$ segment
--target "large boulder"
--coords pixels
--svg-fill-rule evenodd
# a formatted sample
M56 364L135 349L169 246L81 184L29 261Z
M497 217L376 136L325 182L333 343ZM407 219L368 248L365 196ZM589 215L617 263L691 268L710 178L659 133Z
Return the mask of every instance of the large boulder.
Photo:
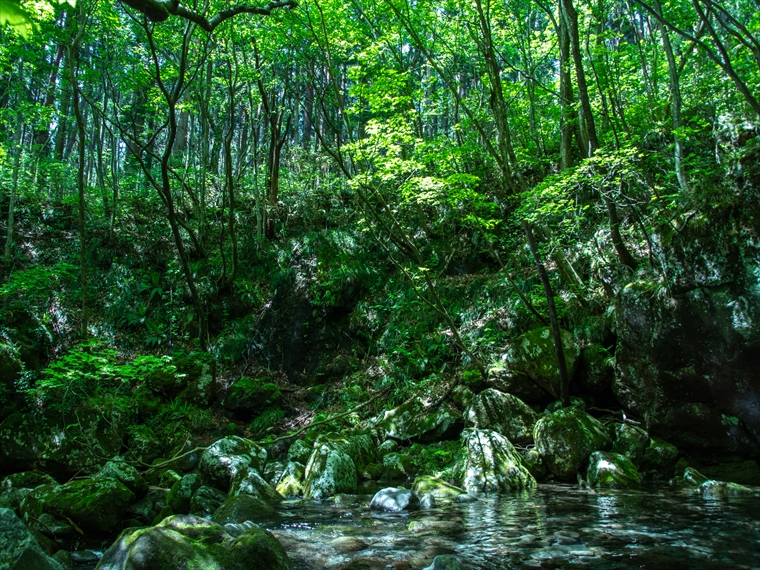
M507 438L491 430L467 429L462 434L466 447L465 470L463 488L469 493L516 490L536 487L536 481L523 465L519 454Z
M459 498L467 494L464 490L449 483L437 477L431 476L417 476L413 482L412 490L417 497L432 496L437 503L455 502Z
M651 278L642 271L619 294L616 302L617 334L615 393L619 401L630 410L643 417L650 432L667 438L678 447L694 453L760 455L760 382L757 371L760 360L760 238L758 234L757 209L746 203L730 208L693 212L677 222L678 230L671 227L652 236L653 246L666 275L664 281Z
M481 392L473 398L464 414L465 422L468 427L493 430L508 438L512 443L533 443L533 429L538 418L536 412L521 400L510 394L505 394L494 389L488 389Z
M0 483L0 508L18 509L23 500L33 489L42 485L53 485L57 483L51 476L35 471L31 471L12 474L4 478Z
M136 468L128 464L121 457L116 457L111 461L107 462L102 469L91 478L98 480L101 479L113 479L120 482L133 492L138 499L144 497L148 491L148 484Z
M315 446L306 468L304 486L304 498L320 500L327 498L337 493L352 493L356 491L357 485L357 472L353 461L349 455L332 447L328 442Z
M633 463L626 456L616 453L597 451L589 456L589 461L587 473L587 480L589 484L594 487L610 487L621 488L635 486L641 484L641 476Z
M650 443L649 435L642 429L628 423L623 423L615 425L615 436L611 451L626 456L636 465L640 465L644 457L646 451Z
M270 570L286 570L291 567L286 554L279 542L268 532L252 524L246 525L245 531L234 537L221 525L201 518L190 516L172 516L153 527L126 532L105 552L95 570L158 570L180 568L184 570L247 570L253 566Z
M117 530L128 506L135 501L135 494L120 482L113 479L96 480L90 479L71 481L63 485L44 485L31 492L23 501L20 508L23 519L31 524L35 519L39 520L41 515L48 514L74 523L83 530L96 534L110 534Z
M243 377L236 381L228 390L224 402L224 408L241 417L250 418L273 406L279 405L282 395L277 385L264 378L257 378Z
M189 514L191 511L191 500L196 491L202 486L201 476L196 473L192 473L184 476L173 484L166 499L166 505L171 508L173 513L178 514Z
M334 450L348 455L354 463L357 469L361 469L375 461L376 457L376 445L370 435L366 434L353 435L333 433L329 433L318 436L314 444L314 448L318 448L322 445L326 445Z
M443 405L433 408L428 408L420 398L413 398L396 408L385 412L377 427L385 431L387 437L401 441L412 440L424 443L456 438L461 432L463 425L461 415L453 406Z
M524 373L510 369L508 362L509 352L500 355L488 365L487 372L487 385L504 393L512 394L528 404L544 404L551 400L552 396L532 379Z
M276 516L276 511L272 506L257 497L245 495L230 496L225 501L214 513L212 517L213 521L223 525L230 523L238 524L247 521L256 521L270 519Z
M0 569L7 570L64 570L60 564L45 553L31 532L11 509L0 508Z
M229 490L232 480L239 471L248 468L252 468L260 472L262 471L267 458L266 450L249 440L236 436L230 436L219 440L207 448L201 457L199 467L204 483L225 491Z
M571 406L543 416L537 422L534 431L534 437L537 449L549 470L560 479L569 480L574 478L578 470L586 461L592 452L599 450L609 450L612 444L611 439L604 426L597 420L579 408Z
M512 372L519 372L540 383L549 387L554 396L558 396L560 392L560 382L559 367L556 355L553 336L550 327L546 326L532 330L520 336L512 342L505 356L505 364ZM568 377L572 378L577 367L581 351L579 346L575 342L571 333L565 330L560 330Z
M248 467L238 471L233 478L230 486L229 495L234 496L245 494L252 495L270 503L280 502L284 498L275 489L272 485L267 482L255 469Z
M371 500L370 509L391 512L398 512L418 508L420 504L418 497L410 490L403 488L397 488L391 487L380 490L376 493Z

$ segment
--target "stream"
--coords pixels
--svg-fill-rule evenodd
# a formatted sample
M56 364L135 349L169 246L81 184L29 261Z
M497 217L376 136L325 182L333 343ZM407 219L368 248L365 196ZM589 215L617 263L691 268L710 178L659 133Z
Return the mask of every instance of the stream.
M546 484L531 492L483 496L476 502L445 505L431 509L393 514L371 512L368 506L375 489L363 488L364 495L341 495L321 503L293 501L282 504L278 518L262 525L273 531L287 551L295 569L339 568L350 562L350 568L373 568L420 569L429 565L437 554L455 554L467 568L486 569L530 568L590 568L727 569L760 568L760 496L707 497L692 491L679 491L662 484L635 490L588 490L569 485Z

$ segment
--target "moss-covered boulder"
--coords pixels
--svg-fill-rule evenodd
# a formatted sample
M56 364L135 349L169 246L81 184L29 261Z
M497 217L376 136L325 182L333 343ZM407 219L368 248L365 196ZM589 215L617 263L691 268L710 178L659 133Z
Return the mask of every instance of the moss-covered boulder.
M0 567L4 570L64 570L62 566L46 554L30 531L11 509L0 508Z
M216 361L210 353L198 351L187 355L173 358L173 362L176 367L177 373L184 378L184 386L179 395L180 399L202 407L208 406L216 396L215 378L216 374Z
M189 514L191 511L191 499L194 494L202 485L201 476L195 473L185 475L178 481L173 484L166 499L166 505L171 508L174 514Z
M615 435L611 451L626 456L636 465L640 465L644 458L645 453L650 443L650 438L646 431L636 426L626 423L615 425Z
M327 433L317 437L314 444L314 448L325 445L338 452L344 453L350 457L358 470L369 464L374 462L376 458L376 446L371 436L367 434L361 434Z
M38 520L44 512L64 520L69 520L85 531L95 534L110 534L117 530L128 506L135 501L135 494L120 482L112 479L97 480L85 479L70 482L63 485L45 485L37 488L26 497L21 505L22 518L26 521Z
M214 513L211 520L222 525L230 523L238 524L247 521L257 521L270 519L276 515L276 511L271 505L255 496L245 494L241 495L233 496L228 497L225 501Z
M654 437L650 439L649 444L645 450L640 465L641 469L647 471L654 471L664 478L668 478L672 476L680 453L677 447L658 437Z
M225 493L215 488L207 486L202 486L194 492L190 502L190 508L191 514L206 517L210 516L223 504L227 497Z
M277 385L264 378L258 378L242 377L233 384L228 390L223 403L225 408L240 417L251 418L265 410L279 405L282 399L282 394Z
M479 429L489 429L501 434L514 443L533 443L533 429L538 418L537 413L520 399L510 394L506 394L494 389L487 389L474 396L464 415L465 425Z
M593 343L582 350L580 362L576 376L579 383L586 392L594 394L603 392L609 389L614 375L614 359L610 352L600 344Z
M406 478L412 478L417 472L418 468L413 458L407 453L395 452L387 454L383 457L382 470L382 478L390 480Z
M592 453L588 460L587 479L590 486L597 487L601 487L622 488L636 486L641 483L641 476L632 461L627 457L618 453L597 451Z
M230 436L219 440L207 448L201 457L199 467L204 483L226 491L228 490L233 478L237 472L249 467L258 471L262 470L267 458L267 451L252 441L235 436Z
M291 460L286 466L284 471L276 484L276 491L282 496L286 498L295 498L300 497L304 494L305 465Z
M117 457L106 463L92 478L96 480L107 479L113 479L119 481L134 493L138 500L148 493L148 484L136 468L128 464L121 457Z
M238 471L233 478L230 486L229 493L232 497L243 494L252 495L270 503L277 503L284 498L275 489L272 485L267 482L255 469L248 467Z
M468 493L487 492L496 492L532 488L536 487L536 482L533 476L523 466L520 456L508 439L494 431L490 430L466 429L462 435L466 447L465 470L463 487Z
M522 461L524 466L537 481L542 481L548 474L548 470L544 461L540 453L533 447L532 447L521 452Z
M307 444L304 440L300 439L293 442L288 449L287 458L289 462L294 462L306 464L313 450L313 444Z
M445 481L437 477L429 476L417 476L412 486L412 490L417 497L431 496L435 498L436 503L456 502L459 497L466 494L464 490Z
M512 342L506 354L506 365L510 370L521 373L550 387L555 395L559 395L560 378L553 337L550 326L538 328L523 334ZM577 367L581 351L570 332L561 329L561 336L568 375L572 379Z
M578 470L586 461L592 452L599 450L609 450L612 444L611 438L603 425L597 420L579 408L570 407L542 416L538 421L534 429L534 438L537 450L541 455L548 469L559 479L570 480L574 479Z
M268 532L254 525L246 525L245 531L234 537L219 524L198 517L188 516L173 516L164 520L155 527L126 531L104 554L96 570L173 570L180 567L184 570L248 570L254 562L256 567L271 570L287 570L291 567L286 554L280 543Z
M508 362L509 351L499 355L499 357L488 364L487 373L487 386L498 390L503 393L508 393L513 395L525 402L531 405L547 403L552 397L549 393L540 386L531 378L522 372L510 368Z
M327 443L323 443L315 446L306 468L304 486L304 498L320 500L327 498L337 493L352 493L356 491L357 485L357 471L352 459L344 452L336 450Z
M377 455L378 459L382 461L385 456L391 453L394 453L398 451L399 447L398 443L393 440L384 440L377 448Z
M452 405L443 405L432 408L428 408L420 398L413 398L396 408L385 412L377 427L385 432L388 437L400 441L412 440L424 443L456 438L461 432L463 425L461 414Z
M9 475L0 482L0 508L18 509L23 500L33 489L42 485L54 485L58 483L49 475L36 471L28 471Z

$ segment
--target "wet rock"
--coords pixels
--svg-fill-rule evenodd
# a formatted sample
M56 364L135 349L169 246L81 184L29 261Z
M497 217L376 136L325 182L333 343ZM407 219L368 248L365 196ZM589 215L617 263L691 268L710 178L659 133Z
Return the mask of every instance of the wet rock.
M615 425L615 436L611 451L628 457L634 464L639 465L643 461L645 453L650 443L649 435L642 429L627 423L624 423Z
M201 457L199 467L204 483L226 491L230 486L233 478L237 473L245 468L252 468L258 471L262 470L267 458L266 450L249 440L233 436L219 440L207 448Z
M302 496L304 492L305 465L292 461L290 461L285 468L276 486L276 491L282 496L286 498L296 498Z
M289 462L295 462L303 464L306 464L313 450L313 445L309 445L303 440L300 439L293 442L288 450L287 457Z
M173 514L189 514L191 511L191 499L193 495L202 485L200 474L193 473L184 476L172 486L166 500L166 505L171 508Z
M412 488L412 490L417 497L431 496L440 502L453 502L457 500L460 495L466 494L464 490L436 477L430 476L420 476L415 478Z
M127 508L135 499L134 493L121 483L112 479L99 480L86 479L69 482L63 485L47 485L36 488L22 501L21 512L23 520L38 519L44 513L71 521L83 530L96 534L110 534L116 530Z
M653 280L643 273L619 293L616 303L617 331L615 394L623 405L643 417L650 432L662 436L686 451L727 455L756 456L760 454L760 385L757 381L757 364L760 351L760 256L758 252L758 225L752 220L755 208L739 205L731 208L719 208L704 212L690 212L677 232L669 225L651 237L665 274L664 283Z
M276 514L275 509L266 502L259 498L251 495L229 496L225 501L214 513L211 520L222 525L230 523L234 523L238 524L247 521L258 521L273 518Z
M383 460L386 455L397 452L399 448L399 446L397 442L393 440L386 440L380 444L377 449L377 455L380 460Z
M207 486L201 486L193 495L190 502L190 510L192 514L205 517L212 515L224 502L226 498L226 494L220 490Z
M368 544L362 539L355 537L344 536L335 539L327 543L339 552L344 553L353 553L367 548Z
M586 461L593 451L610 449L612 442L605 428L601 423L585 412L575 407L568 407L543 416L537 422L534 431L534 437L536 444L536 449L541 455L548 469L556 476L561 479L570 480L574 479L578 470Z
M533 443L533 429L538 418L536 412L521 400L513 395L500 392L494 389L487 389L474 396L464 415L465 423L468 427L472 427L480 429L490 429L499 433L514 443Z
M435 557L432 564L424 570L464 570L463 564L453 555L446 554L444 555L439 555Z
M466 429L463 433L463 438L466 448L465 473L463 487L468 493L515 490L536 487L536 481L523 465L520 456L509 441L504 437L491 430Z
M677 459L680 453L677 447L657 437L653 437L645 451L641 464L642 470L651 470L655 471L663 477L667 478L673 475Z
M612 380L614 376L614 359L610 352L600 344L596 343L592 343L581 351L581 358L577 375L578 382L585 391L589 393L596 394L603 392L610 388Z
M709 479L695 469L688 466L684 471L683 478L684 483L688 485L695 486L699 486L708 481Z
M745 486L730 482L711 480L707 480L699 486L699 490L707 497L717 497L729 495L758 495L757 491Z
M441 405L429 410L420 398L413 398L394 409L385 412L377 427L385 431L387 437L400 441L413 440L425 443L457 438L463 426L461 415L453 406Z
M597 451L591 454L588 461L587 480L589 484L594 487L607 487L620 488L636 486L641 483L641 477L635 466L630 459L623 455L615 453Z
M274 487L267 482L255 469L249 467L239 470L233 477L229 492L230 496L236 496L242 494L247 494L255 496L269 503L275 503L281 501L283 497L276 491Z
M549 386L555 395L559 394L560 381L558 364L555 353L554 342L550 326L537 328L524 334L511 343L505 359L507 367L514 372L520 372L532 379ZM561 329L561 335L568 376L572 379L578 364L581 350L575 342L571 333Z
M244 532L234 537L221 525L197 517L187 516L174 516L166 519L154 527L125 532L104 554L96 570L152 570L177 568L178 561L182 561L182 570L243 570L251 567L253 560L256 567L274 570L288 570L290 566L287 556L279 542L268 532L254 525L249 526Z
M270 382L265 378L255 378L243 377L236 381L228 390L223 404L226 409L248 419L271 407L278 406L282 399L282 395L277 385Z
M0 508L0 567L4 570L63 570L62 566L55 560L49 557L43 550L30 531L11 509Z
M370 509L391 512L399 512L406 510L414 509L419 507L419 500L415 494L410 490L403 488L388 487L379 491L374 495L370 504Z
M148 484L139 472L120 457L116 457L114 460L107 462L105 466L97 473L92 478L96 480L105 479L113 479L120 482L133 492L138 499L142 498L148 491Z
M333 449L328 442L315 446L305 471L304 498L320 500L341 492L355 493L357 486L357 475L356 468L351 458L346 453Z

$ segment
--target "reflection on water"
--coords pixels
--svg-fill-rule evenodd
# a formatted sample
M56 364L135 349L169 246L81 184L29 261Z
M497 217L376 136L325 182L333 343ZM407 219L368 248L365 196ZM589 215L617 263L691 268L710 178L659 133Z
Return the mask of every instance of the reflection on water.
M286 503L278 519L267 525L283 543L297 569L339 568L352 561L351 568L425 568L437 554L454 553L468 568L489 569L526 568L580 568L725 569L760 568L760 496L709 499L694 493L659 487L637 490L602 490L595 492L564 485L541 485L536 491L482 497L476 502L443 506L429 510L398 514L374 514L367 509L372 495L341 496L323 503Z

